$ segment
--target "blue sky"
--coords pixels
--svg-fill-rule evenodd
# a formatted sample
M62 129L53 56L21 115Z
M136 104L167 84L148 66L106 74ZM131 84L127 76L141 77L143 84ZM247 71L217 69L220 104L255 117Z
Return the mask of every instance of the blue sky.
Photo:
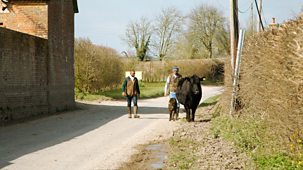
M93 43L110 47L116 49L118 52L130 50L126 43L122 41L122 39L125 33L126 27L129 22L138 20L143 16L151 19L158 15L163 8L174 7L181 11L185 15L189 14L192 9L202 4L206 4L215 6L219 8L228 19L229 15L229 0L78 0L78 4L80 13L76 14L75 31L76 37L89 38ZM303 0L263 0L263 4L264 18L267 24L270 24L273 16L277 18L277 22L280 23L288 19L294 18L302 8L303 4ZM239 9L244 12L250 7L250 4L255 0L239 0ZM249 11L240 15L241 26L245 26L250 13Z

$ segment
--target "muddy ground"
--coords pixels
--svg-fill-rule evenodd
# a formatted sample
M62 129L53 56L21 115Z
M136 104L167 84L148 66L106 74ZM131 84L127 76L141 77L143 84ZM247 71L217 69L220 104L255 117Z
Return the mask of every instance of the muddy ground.
M207 169L207 170L211 169L215 170L222 169L255 169L249 157L238 149L231 143L218 136L216 136L211 133L212 119L211 111L214 106L209 106L207 107L199 108L196 115L196 121L193 123L189 123L182 119L178 120L178 130L175 131L169 139L162 139L156 140L148 144L138 146L138 154L133 155L130 161L121 165L120 170L133 170L172 169Z

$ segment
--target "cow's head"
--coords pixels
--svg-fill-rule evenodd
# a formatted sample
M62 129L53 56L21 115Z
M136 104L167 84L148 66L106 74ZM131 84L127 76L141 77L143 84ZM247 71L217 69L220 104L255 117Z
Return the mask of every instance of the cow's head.
M191 87L193 94L197 95L197 94L201 93L201 86L200 81L201 81L205 80L205 77L200 78L196 75L192 75L194 76L190 77L190 81L192 88Z

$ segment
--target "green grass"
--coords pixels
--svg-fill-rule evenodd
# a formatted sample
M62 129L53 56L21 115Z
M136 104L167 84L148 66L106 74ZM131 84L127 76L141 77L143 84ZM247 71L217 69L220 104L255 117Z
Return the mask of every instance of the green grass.
M303 169L303 164L294 161L288 154L284 153L273 153L275 154L267 155L254 155L254 160L256 163L258 169L269 169L294 170L299 170Z
M217 103L219 100L221 95L218 95L208 98L199 105L199 107L204 107L211 106L217 104Z
M119 89L117 89L101 92L97 94L94 94L80 93L76 91L76 99L89 101L106 99L110 99L121 100L126 98L122 96L122 92L120 87ZM164 82L157 83L153 83L139 82L140 89L141 93L140 95L140 99L145 99L163 96L164 92L164 88L165 84Z
M202 85L209 86L222 86L225 84L223 83L225 82L221 81L210 80L207 79L202 82L201 83Z
M266 128L263 122L262 121L250 120L238 118L233 118L226 116L222 116L215 118L213 121L213 126L211 129L215 137L216 136L220 136L224 137L224 138L234 142L234 144L240 148L245 151L252 151L262 144L261 142L261 138L263 138L265 133Z
M233 144L252 157L257 169L275 169L282 170L299 169L303 169L303 155L301 158L300 154L294 155L291 153L286 151L278 150L274 147L278 146L275 141L278 139L274 137L276 136L271 136L269 132L270 132L272 127L268 127L268 123L260 119L249 117L245 117L234 118L226 115L224 116L219 116L212 120L212 125L211 132L215 138L220 137L232 142Z
M169 141L172 151L167 162L167 163L170 167L174 167L174 169L178 169L182 170L191 169L193 165L197 158L196 157L193 152L194 151L195 151L198 144L194 141L188 138L182 139L179 137L174 137L169 140Z
M141 90L140 88L141 93L140 98L144 99L146 98L150 98L159 97L164 95L164 90L165 82L161 82L159 83L141 83Z

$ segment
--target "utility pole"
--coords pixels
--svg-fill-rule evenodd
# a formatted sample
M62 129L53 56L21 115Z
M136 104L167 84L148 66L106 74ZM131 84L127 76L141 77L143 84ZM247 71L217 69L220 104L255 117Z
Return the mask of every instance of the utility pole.
M230 0L230 30L231 48L231 60L232 74L233 74L235 70L236 60L237 47L239 35L239 29L238 12L238 0Z
M261 20L262 16L262 6L263 8L262 4L262 0L259 0L259 9L260 19L258 27L258 31L259 33L262 29L263 30L261 23L262 23L262 18Z
M264 31L264 26L262 20L261 11L262 13L262 0L260 0L260 2L258 6L257 0L255 0L255 2L258 14L259 19L258 32L262 31L260 30Z
M251 30L254 35L255 30L256 32L255 27L254 15L253 8L253 3L251 3Z

